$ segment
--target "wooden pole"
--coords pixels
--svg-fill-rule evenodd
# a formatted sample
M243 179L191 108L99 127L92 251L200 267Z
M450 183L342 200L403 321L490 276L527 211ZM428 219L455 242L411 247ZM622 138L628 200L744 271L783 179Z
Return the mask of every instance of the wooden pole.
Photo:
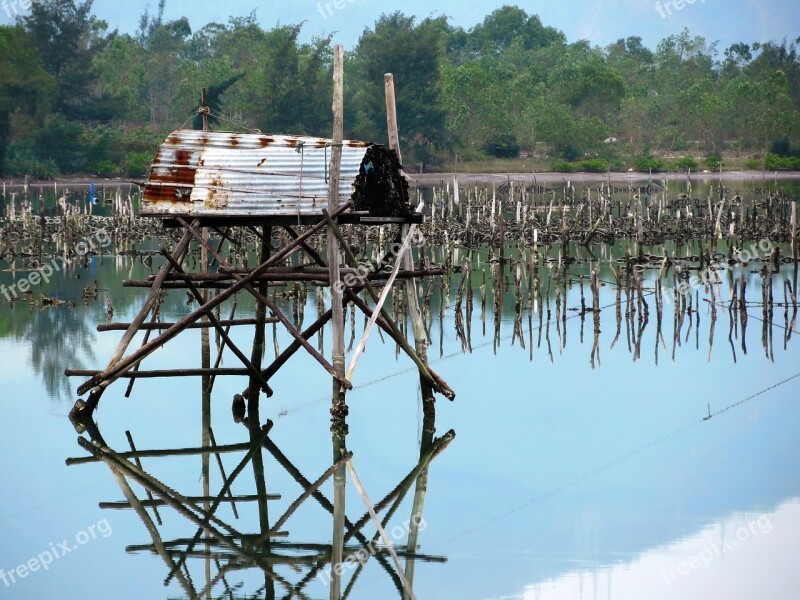
M341 45L337 45L334 50L333 99L333 126L328 205L328 212L333 213L338 208L339 198L339 184L341 163L343 134L343 70L344 50ZM327 253L331 290L333 317L333 364L340 372L344 373L344 312L342 304L342 292L340 284L340 267L339 242L332 229L328 226L327 239ZM339 388L338 383L334 382L335 397L339 398Z
M170 449L154 450L140 450L129 452L118 453L118 456L123 459L139 457L164 457L187 456L193 456L211 453L229 453L245 451L250 449L251 444L246 443L218 446L213 448L203 447ZM93 456L88 457L68 458L65 462L67 466L93 463L99 460Z
M792 201L791 206L791 230L792 248L793 256L795 263L797 263L798 255L797 223L797 201Z
M396 152L398 160L402 165L402 158L399 141L399 132L397 122L395 95L395 89L394 85L393 74L388 73L384 75L386 108L387 112L387 122L389 145L390 149Z
M202 131L209 131L209 110L207 104L207 90L203 86L201 96L201 105L202 127Z
M254 325L257 323L256 319L231 319L227 320L219 320L221 326L228 328L232 326L239 326ZM118 331L124 331L129 327L129 323L114 323L106 325L97 325L97 332ZM141 328L142 331L163 330L168 329L176 324L169 322L144 323ZM209 323L201 323L192 324L185 327L185 329L194 329L211 328L214 326ZM277 322L277 319L267 319L268 323Z
M229 376L238 376L249 375L251 372L243 368L197 368L191 369L154 370L148 371L129 372L120 376L121 379L149 379L182 377L206 377ZM65 371L65 376L70 377L93 377L101 372L97 370L87 370L69 369Z
M428 365L427 352L428 340L420 307L415 278L405 280L405 291L408 310L411 320L416 352L423 364ZM393 74L388 73L384 75L388 134L390 148L396 153L398 160L402 165L402 157L399 138L396 109L396 101ZM420 385L423 405L427 410L431 410L435 401L432 386L420 370ZM409 252L403 256L404 268L408 271L414 271L414 264L413 253ZM410 234L410 227L404 224L401 228L401 237L405 238Z
M344 75L344 47L338 44L334 49L333 92L333 124L328 205L328 212L333 213L338 207L344 119L343 81ZM333 348L332 359L334 369L344 380L345 366L344 314L341 283L339 242L330 224L327 233L327 257L331 295ZM338 469L333 474L334 486L333 534L331 558L333 576L330 588L330 600L339 600L341 596L341 565L343 557L345 514L345 492L346 476L344 470ZM338 380L333 379L332 415L343 420L345 412L345 392ZM344 427L333 427L333 463L337 465L345 452Z

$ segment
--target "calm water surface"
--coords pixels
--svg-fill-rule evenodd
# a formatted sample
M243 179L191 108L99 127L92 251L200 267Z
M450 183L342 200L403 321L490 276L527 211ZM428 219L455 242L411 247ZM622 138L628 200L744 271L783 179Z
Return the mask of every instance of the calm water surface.
M492 275L486 251L459 251L472 260L473 312L456 313L457 274L441 311L438 279L431 297L431 364L459 394L454 402L437 400L436 437L453 430L457 437L430 464L418 552L448 561L417 561L414 586L417 599L618 599L799 598L800 456L800 341L792 307L776 306L766 328L761 306L749 305L746 319L720 304L713 313L708 290L700 288L691 314L676 320L673 304L665 304L659 329L652 271L645 276L646 320L639 309L629 321L624 294L619 334L612 260L621 248L601 251L599 314L579 310L593 304L585 261L573 266L566 276L541 267L542 298L531 311L525 286L519 308L512 281L524 264L505 268L510 281L498 320L494 314L490 275L485 316L481 309L481 272ZM86 268L73 268L34 291L76 302L76 307L44 308L0 300L0 374L4 417L0 422L4 482L0 494L0 598L198 598L222 565L236 562L229 547L215 548L215 560L190 557L187 571L163 586L170 570L161 556L148 550L154 543L148 521L132 510L100 509L98 503L126 500L113 473L103 462L66 466L66 458L87 456L66 416L82 378L65 379L64 368L102 368L111 355L122 332L97 333L96 325L108 322L108 299L116 322L132 319L145 291L121 287L120 281L156 272L138 259L96 256ZM416 370L391 342L373 335L351 381L348 446L359 476L373 503L386 496L417 464L428 421L423 420ZM202 384L196 379L138 379L129 400L122 380L108 389L95 416L98 431L110 449L129 451L128 431L138 449L189 448L203 444ZM275 422L269 439L308 480L314 481L331 465L330 378L310 357L299 352L270 382L276 395L262 402L261 419ZM331 542L331 516L312 497L282 526L284 553L299 559L293 564L276 564L275 597L283 598L310 573L309 559ZM143 471L185 496L204 496L202 457L142 458ZM208 415L217 445L246 443L249 432L232 420L230 399L246 385L244 376L217 379ZM143 364L143 368L195 368L201 365L201 334L196 330L181 335ZM263 453L267 493L281 496L267 504L272 523L304 491L272 454ZM233 567L214 582L212 598L265 598L263 571ZM351 599L399 598L394 580L374 557L352 586ZM722 271L715 299L727 303L744 267L750 302L761 300L761 263ZM216 514L225 525L242 534L259 531L258 505L245 501L221 506ZM169 507L159 507L158 538L166 542L194 537L197 526ZM413 486L386 529L402 550L414 497ZM59 547L63 539L71 551L21 578L17 567ZM786 281L797 282L793 265L784 265L771 281L775 303L783 302ZM162 308L164 321L187 313L185 292L171 292ZM294 597L328 598L324 577L312 577ZM237 497L257 494L254 472L248 468L232 487ZM356 522L366 511L356 489L348 483L347 517ZM314 320L318 301L312 288L305 304L304 324ZM213 457L209 487L215 496L223 482ZM251 328L235 328L233 339L249 350ZM99 298L84 304L82 289L96 279ZM221 455L228 476L240 462L241 453ZM276 356L269 325L266 361ZM3 271L0 283L8 284L23 274ZM241 297L239 318L251 313L253 306ZM132 479L131 487L141 500L148 496ZM360 337L364 318L356 316L356 343ZM290 342L278 327L279 350ZM240 366L226 353L222 367ZM369 523L362 531L370 540L376 529ZM330 480L319 491L332 499ZM330 354L330 338L322 340L324 354ZM213 331L210 355L217 356Z

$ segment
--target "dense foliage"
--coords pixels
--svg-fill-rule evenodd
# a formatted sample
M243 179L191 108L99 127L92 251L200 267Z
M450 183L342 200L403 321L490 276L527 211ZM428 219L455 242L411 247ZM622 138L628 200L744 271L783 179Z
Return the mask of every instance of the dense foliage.
M446 17L419 19L397 12L382 16L346 57L346 128L348 137L384 141L383 73L393 72L406 162L439 163L458 153L461 158L514 157L524 153L559 159L558 168L575 169L576 161L587 170L635 167L657 170L666 165L657 157L669 154L713 157L730 150L756 156L767 168L794 168L800 155L800 63L794 42L737 43L720 53L715 44L685 31L662 40L655 50L644 47L640 37L623 39L603 49L584 40L569 44L562 32L544 25L538 17L508 5L469 30L452 26ZM253 15L193 31L187 18L164 21L164 0L155 14L143 14L136 36L110 31L91 11L92 0L41 0L13 27L0 27L0 173L49 177L62 173L141 176L164 133L183 126L199 126L195 112L202 86L207 88L212 126L328 136L331 128L331 37L300 43L301 24L264 30ZM699 164L690 156L672 167L696 167Z

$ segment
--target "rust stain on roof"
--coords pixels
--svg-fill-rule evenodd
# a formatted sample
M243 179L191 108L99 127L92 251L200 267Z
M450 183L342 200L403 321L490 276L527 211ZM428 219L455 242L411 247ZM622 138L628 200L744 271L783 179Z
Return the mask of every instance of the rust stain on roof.
M175 151L175 158L176 164L184 166L188 166L192 155L191 151L180 149Z

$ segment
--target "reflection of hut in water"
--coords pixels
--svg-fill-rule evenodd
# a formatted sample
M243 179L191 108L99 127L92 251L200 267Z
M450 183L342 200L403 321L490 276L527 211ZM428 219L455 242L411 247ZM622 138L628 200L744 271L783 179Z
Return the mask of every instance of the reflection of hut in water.
M148 552L160 556L168 570L163 584L175 581L183 590L186 598L214 597L236 590L242 594L251 580L243 572L257 570L263 573L263 586L243 597L274 598L287 593L288 597L307 598L315 587L330 585L335 575L331 543L293 540L289 529L301 504L312 504L333 517L336 508L321 489L339 471L353 468L349 451L314 481L308 479L270 438L271 421L246 443L217 445L212 429L205 430L201 447L154 450L137 449L130 432L126 432L131 451L118 452L108 447L96 424L87 426L90 441L80 437L79 443L91 456L67 459L68 466L102 461L110 469L125 499L99 503L101 510L133 510L146 528L152 542L127 546L130 553ZM434 439L434 417L426 416L419 460L398 484L356 521L345 519L341 538L346 586L343 598L356 588L364 568L373 559L393 584L399 598L413 598L416 562L444 563L446 558L417 552L420 532L427 527L423 513L430 464L451 442L456 434L452 431ZM202 496L184 493L151 474L142 463L150 465L158 458L188 458L203 457ZM257 486L257 494L233 494L237 478L251 465L257 481L265 481L264 452L300 486L299 495L290 503L280 495L266 493L266 486ZM172 539L163 538L164 511L173 511L188 522L192 533ZM215 456L222 484L217 494L211 492L209 461ZM221 457L244 452L244 456L232 471L226 472ZM409 519L401 519L396 513L413 489L413 502ZM255 502L258 513L257 531L252 534L254 515L241 507ZM134 483L144 488L147 498L141 498L134 492ZM392 534L386 545L387 535L367 533L375 528ZM282 515L275 519L275 506L285 505ZM191 566L203 563L202 577Z

